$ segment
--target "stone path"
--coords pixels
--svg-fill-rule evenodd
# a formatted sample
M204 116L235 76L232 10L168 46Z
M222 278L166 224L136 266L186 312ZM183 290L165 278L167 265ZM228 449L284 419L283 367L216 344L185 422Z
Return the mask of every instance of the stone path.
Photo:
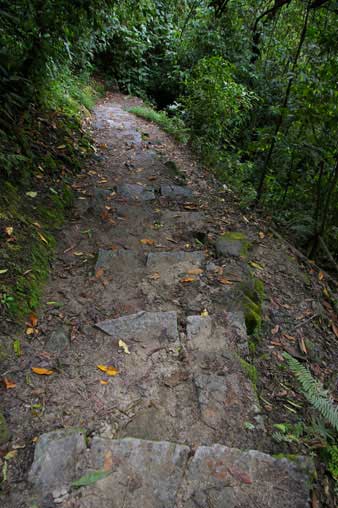
M159 130L125 111L123 98L117 95L113 101L103 101L95 110L93 126L98 152L91 168L79 178L77 203L73 222L63 232L54 274L46 292L46 301L60 299L64 305L63 310L46 311L48 325L41 329L44 345L35 345L35 362L55 368L56 374L48 378L35 380L35 389L44 393L47 409L38 423L25 416L24 408L13 416L13 425L20 421L24 432L39 435L25 493L27 506L73 508L245 508L304 508L309 506L309 482L312 466L303 458L291 461L266 455L269 441L254 387L243 367L243 360L248 358L245 297L252 281L246 260L247 238L225 235L212 244L208 239L216 223L211 209L202 204L208 199L204 185L188 157L176 147L176 164L172 160L172 142ZM119 370L113 378L97 369L98 364ZM224 276L234 279L229 285L218 282ZM83 485L72 483L88 474ZM41 349L50 353L41 356Z

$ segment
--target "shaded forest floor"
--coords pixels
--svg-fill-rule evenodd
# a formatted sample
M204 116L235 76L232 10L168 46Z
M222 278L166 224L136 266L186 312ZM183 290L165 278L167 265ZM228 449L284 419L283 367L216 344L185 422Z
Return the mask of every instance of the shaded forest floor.
M184 443L192 446L216 443L273 454L314 455L319 475L314 485L313 506L334 507L332 487L317 453L322 443L310 425L313 414L290 373L282 354L285 350L304 363L337 397L336 374L338 356L337 321L327 287L326 275L309 264L303 264L288 245L273 235L268 220L241 209L234 193L224 187L193 158L187 147L179 145L155 125L130 114L126 110L141 101L117 94L110 94L96 106L91 126L97 152L86 163L72 185L76 197L70 219L57 234L56 256L37 316L29 318L25 330L17 331L10 322L4 323L3 341L8 342L20 337L21 354L11 353L2 363L1 376L16 387L1 386L4 414L13 437L1 450L3 464L7 463L6 480L2 484L3 506L13 507L22 506L27 495L27 472L33 460L34 443L41 433L68 427L85 427L89 437L100 435L111 438L131 437ZM176 313L178 326L171 343L147 340L162 320L169 319L166 333L171 334L170 312ZM109 321L141 312L159 314L126 333L122 325ZM204 379L213 371L222 371L218 379L229 379L227 409L221 408L213 393L224 396L220 382ZM206 345L224 334L231 356L224 360L221 348L211 352ZM279 443L272 437L277 424L289 426L285 433L296 437ZM203 341L206 357L195 358L189 341ZM114 366L117 371L114 377L98 367ZM206 401L196 398L195 390L209 394ZM225 232L227 241L223 247L217 242ZM3 459L11 451L15 452L10 459Z

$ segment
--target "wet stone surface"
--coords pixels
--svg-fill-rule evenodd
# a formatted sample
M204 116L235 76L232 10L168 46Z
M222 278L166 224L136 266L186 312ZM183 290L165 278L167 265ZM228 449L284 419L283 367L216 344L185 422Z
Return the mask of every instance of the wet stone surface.
M182 199L191 198L193 193L192 194L192 190L187 187L175 185L173 184L169 185L166 184L162 185L160 191L162 196L171 199L175 199L179 200Z
M147 201L151 201L155 199L155 194L154 189L150 188L144 187L138 184L122 184L117 187L117 193L121 196L128 199L134 200Z

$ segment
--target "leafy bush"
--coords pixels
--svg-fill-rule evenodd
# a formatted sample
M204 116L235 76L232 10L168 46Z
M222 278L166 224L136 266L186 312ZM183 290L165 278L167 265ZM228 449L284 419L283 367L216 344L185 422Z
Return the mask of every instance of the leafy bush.
M185 121L190 128L197 144L203 143L203 151L223 149L235 146L234 142L244 124L248 114L256 99L253 93L249 91L242 85L235 82L234 77L234 67L220 56L201 59L194 68L189 78L186 82L186 95L182 97L182 103L185 110Z
M183 143L187 141L188 136L187 131L181 119L177 117L170 117L163 111L157 111L148 106L136 106L129 109L129 111L137 115L155 123L162 127L164 131L172 135L174 138Z

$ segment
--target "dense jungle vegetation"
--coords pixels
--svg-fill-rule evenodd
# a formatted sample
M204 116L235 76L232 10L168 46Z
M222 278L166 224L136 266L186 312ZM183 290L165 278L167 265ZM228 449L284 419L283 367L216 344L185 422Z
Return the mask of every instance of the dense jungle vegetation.
M244 208L250 206L264 208L277 224L285 227L308 256L335 270L338 251L338 97L337 86L338 64L338 2L334 0L79 0L18 0L0 2L0 112L1 210L2 234L11 250L16 248L10 237L24 230L30 213L32 224L38 224L35 239L39 246L35 251L35 262L41 270L41 249L50 249L49 231L72 200L66 185L71 173L91 146L80 126L81 118L92 105L98 90L97 82L105 82L108 88L117 85L122 92L139 95L163 113L147 112L157 117L188 141L207 167L238 193ZM2 305L11 306L10 289L2 292ZM41 184L41 192L31 191L32 182ZM16 225L13 232L7 223L9 218ZM26 291L24 281L19 291ZM0 266L4 276L7 269Z

